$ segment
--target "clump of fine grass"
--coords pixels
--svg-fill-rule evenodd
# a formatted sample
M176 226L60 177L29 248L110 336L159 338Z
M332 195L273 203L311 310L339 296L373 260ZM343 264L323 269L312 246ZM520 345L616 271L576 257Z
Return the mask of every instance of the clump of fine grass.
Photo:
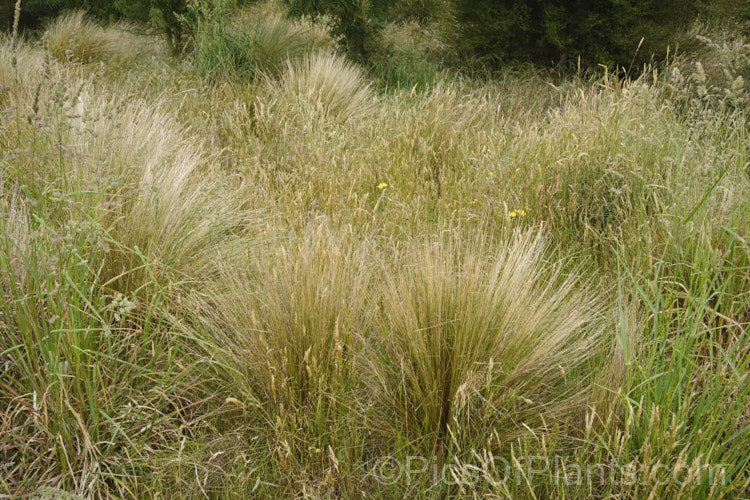
M195 278L210 267L211 252L206 245L216 249L222 246L241 218L240 212L228 211L230 196L212 197L211 192L223 189L223 180L208 173L212 160L175 120L173 113L143 100L124 100L102 88L95 88L87 77L69 79L61 71L38 93L29 97L39 103L35 119L18 121L19 134L31 144L29 153L19 152L14 161L12 182L26 185L32 197L51 192L62 199L72 198L91 208L111 239L102 273L110 285L126 295L146 285ZM9 142L17 135L9 132L5 137ZM27 102L21 102L24 109L32 106Z
M245 418L263 434L252 439L268 447L272 454L264 459L274 463L264 480L275 481L274 475L295 467L299 470L315 470L330 460L319 451L335 445L343 458L351 452L353 431L337 424L351 418L352 392L361 375L354 369L354 359L360 352L371 323L371 270L367 243L356 241L351 228L333 228L324 220L310 224L299 237L285 237L248 248L246 262L237 264L220 264L220 274L204 293L196 293L188 306L188 320L217 364L218 377L222 382L221 395L248 409ZM236 423L220 419L222 427L236 428Z
M367 245L355 242L350 228L335 230L324 223L309 225L300 238L291 238L269 243L268 248L248 249L247 260L239 273L237 268L222 264L220 278L201 302L199 318L209 329L212 341L221 350L216 354L245 378L234 381L238 389L255 398L288 408L316 409L316 405L328 403L326 394L334 392L351 377L351 358L367 328L370 320L367 308L371 272L365 262Z
M184 278L193 279L211 272L213 255L231 235L242 219L241 212L232 210L231 193L219 197L211 194L224 188L221 176L206 175L211 163L200 147L192 143L190 138L182 133L170 114L153 107L144 107L137 104L122 110L119 118L125 117L120 133L110 139L110 144L116 147L109 150L112 166L122 170L108 173L120 177L125 183L118 195L131 198L104 211L103 216L111 235L121 246L113 254L109 269L113 276L127 288L140 286L136 276L144 275L140 283L149 282L154 278L163 283ZM137 273L126 273L127 281L137 280L129 285L116 274L132 267L143 270ZM131 160L136 158L140 161L140 168L130 172L126 170ZM109 125L106 120L96 125L98 130L102 130ZM144 150L138 150L145 144L149 146Z
M407 251L398 271L387 274L381 290L382 312L378 317L380 335L370 344L368 386L384 413L380 423L391 436L402 436L409 440L424 440L444 458L452 442L465 446L487 429L494 429L508 438L525 429L535 429L544 423L583 412L591 389L588 371L601 362L611 339L607 339L604 302L584 289L579 270L565 276L560 267L545 263L546 245L539 231L515 231L496 251L487 251L480 242L474 244L452 239L446 242L425 243Z
M76 11L58 18L53 21L48 28L49 32L48 40L50 53L60 61L76 60L86 63L96 60L101 60L109 56L108 43L104 29L86 17L85 13L81 11Z
M61 62L72 61L86 63L105 61L112 61L122 65L131 63L148 55L153 56L164 52L162 43L154 37L150 40L144 40L144 36L138 36L129 32L133 28L121 23L121 24L105 28L88 18L84 11L74 11L63 15L53 20L48 27L47 41L49 51L54 58Z
M0 136L0 190L3 194L0 209L0 357L2 369L0 376L0 455L3 465L0 491L11 496L20 492L46 494L57 489L86 497L135 496L139 479L159 470L155 452L169 450L179 442L179 423L188 418L183 406L193 371L184 369L184 342L170 331L166 322L172 288L181 279L200 277L203 259L210 260L209 246L226 241L213 230L227 222L232 225L236 214L222 219L222 209L203 212L211 204L206 173L197 174L209 159L186 137L169 112L149 102L121 98L101 83L94 88L82 67L71 70L28 75L29 81L22 81L23 71L15 80L21 90L10 95L21 119L4 120ZM40 57L38 48L30 64Z
M276 76L284 70L286 61L295 59L331 45L330 38L318 27L302 21L293 21L286 18L273 2L264 2L239 11L231 9L230 3L222 1L213 4L199 3L192 7L188 23L192 44L190 59L201 76L217 80L224 78L243 79L253 79L263 74Z
M300 20L296 21L286 18L284 12L277 7L273 2L265 2L243 11L235 27L235 31L246 33L252 41L252 50L260 70L265 73L277 76L285 69L287 60L294 60L324 48L331 48L332 42L326 32L321 27Z
M40 79L44 66L44 57L41 51L35 49L27 40L21 39L15 40L15 47L11 37L4 33L0 33L0 110L4 110L14 104L13 97L14 92L27 93L34 93L34 86ZM13 60L21 64L14 64Z
M316 52L296 61L289 61L285 70L278 81L269 80L267 85L274 104L279 110L279 114L287 114L293 117L297 116L308 122L345 122L366 115L372 108L375 103L375 98L365 74L361 69L344 58L329 52Z

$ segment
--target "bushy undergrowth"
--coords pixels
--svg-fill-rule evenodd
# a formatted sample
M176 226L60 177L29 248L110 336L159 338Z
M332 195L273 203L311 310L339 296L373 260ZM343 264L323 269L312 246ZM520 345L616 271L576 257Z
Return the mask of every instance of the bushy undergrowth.
M680 57L634 81L605 76L548 83L543 74L506 74L486 83L442 74L439 81L379 91L365 71L322 48L322 37L282 18L271 4L242 11L259 24L225 28L253 33L250 79L208 31L184 64L153 64L135 42L109 51L121 28L97 26L76 14L53 22L44 43L7 37L0 40L0 495L108 497L267 497L738 498L750 487L750 355L747 334L750 321L749 169L745 42L709 35L700 60Z
M219 2L196 2L182 18L189 36L189 59L201 76L217 79L227 78L252 79L263 75L278 76L284 69L288 61L300 58L310 52L330 46L331 42L324 30L305 21L292 21L286 18L283 12L271 1L256 4L238 11L231 2L223 0Z

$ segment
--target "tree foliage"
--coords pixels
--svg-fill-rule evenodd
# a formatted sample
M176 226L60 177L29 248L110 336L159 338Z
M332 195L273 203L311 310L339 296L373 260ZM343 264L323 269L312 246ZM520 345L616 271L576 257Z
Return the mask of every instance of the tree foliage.
M447 0L396 0L391 12L391 21L399 22L408 21L415 21L423 23L440 19L446 14L447 8Z
M674 34L696 15L699 0L605 0L594 2L579 0L486 0L479 2L472 0L453 0L457 24L456 43L459 50L487 63L516 62L529 62L546 64L580 60L586 66L601 64L624 67L637 66L649 60L653 54L659 57L666 53L667 46L674 43Z
M373 56L380 51L380 35L390 9L395 0L284 0L289 8L289 16L294 17L308 17L315 21L323 21L328 25L330 34L337 42L342 50L359 62L367 63L371 61Z

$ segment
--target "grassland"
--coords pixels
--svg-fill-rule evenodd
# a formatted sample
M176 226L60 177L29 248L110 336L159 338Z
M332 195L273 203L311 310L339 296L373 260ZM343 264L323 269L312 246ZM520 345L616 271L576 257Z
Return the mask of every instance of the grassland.
M742 498L750 484L750 144L747 125L750 48L739 36L702 29L694 50L629 79L606 75L554 78L542 72L507 73L481 80L437 70L418 26L388 26L396 66L376 77L339 56L321 29L286 20L275 5L267 4L200 25L191 52L178 59L154 36L130 25L100 26L77 13L54 21L41 39L5 36L0 48L0 497L65 498L246 497L349 498Z

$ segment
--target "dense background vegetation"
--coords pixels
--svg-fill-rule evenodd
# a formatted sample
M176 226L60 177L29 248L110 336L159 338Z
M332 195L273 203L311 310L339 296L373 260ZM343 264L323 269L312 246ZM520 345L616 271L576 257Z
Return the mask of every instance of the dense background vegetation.
M53 18L66 11L77 9L82 9L101 20L107 22L123 19L150 24L155 28L165 33L171 40L176 42L180 35L181 30L177 17L188 9L186 0L116 0L112 1L90 0L24 0L22 4L20 23L20 29L31 29L40 27L45 21ZM13 22L14 6L15 2L7 1L0 11L0 25L6 29L10 28Z
M526 14L511 26L528 40L509 51L497 16L473 17L469 3L429 0L399 0L376 14L361 4L342 2L137 2L76 4L22 1L23 31L0 34L0 497L65 498L478 498L742 498L750 485L750 126L750 46L743 37L742 2L712 2L654 24L656 3L601 3L596 16L576 3L516 2ZM627 74L599 63L641 64L676 40L684 49ZM351 45L347 28L365 22L367 43ZM598 21L625 9L606 38ZM625 47L647 36L637 53ZM499 10L504 2L474 2ZM597 50L581 40L603 39ZM2 13L12 26L13 7Z
M584 67L599 64L627 66L634 61L638 67L655 54L659 58L666 54L666 47L671 43L674 48L674 34L696 16L697 0L654 1L642 0L590 2L582 1L485 1L457 0L456 16L459 28L457 37L462 50L494 63L513 61L544 62L548 64L575 61L579 56Z
M699 16L719 18L741 26L750 19L750 9L746 2L734 0L680 0L670 1L634 0L597 2L542 0L509 1L497 0L478 2L471 0L381 0L369 1L286 0L289 17L306 18L325 24L342 49L359 62L372 64L384 57L381 33L387 21L412 19L420 22L441 24L442 37L451 44L458 58L466 58L495 68L503 64L528 62L544 66L553 65L595 67L600 64L628 69L639 68L653 59L660 60L681 41L680 33ZM21 29L38 28L45 20L74 9L83 9L100 20L109 22L122 19L145 23L166 34L175 48L182 42L182 35L193 30L197 13L249 3L243 0L232 2L225 0L144 0L128 1L72 0L29 0L23 2ZM10 28L13 17L13 6L9 1L0 11L0 26Z

